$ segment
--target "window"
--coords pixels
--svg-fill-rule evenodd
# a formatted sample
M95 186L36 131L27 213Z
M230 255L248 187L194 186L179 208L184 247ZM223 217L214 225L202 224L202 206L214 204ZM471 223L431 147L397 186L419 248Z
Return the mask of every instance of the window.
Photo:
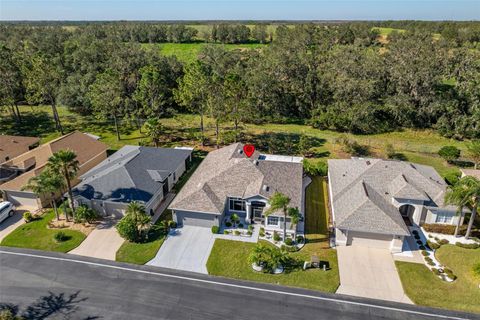
M245 206L245 201L240 198L230 198L229 201L229 210L234 211L246 211Z
M452 221L452 215L448 212L437 212L436 217L435 223L451 223Z
M273 216L269 216L267 220L267 224L270 225L278 226L279 221L279 217Z

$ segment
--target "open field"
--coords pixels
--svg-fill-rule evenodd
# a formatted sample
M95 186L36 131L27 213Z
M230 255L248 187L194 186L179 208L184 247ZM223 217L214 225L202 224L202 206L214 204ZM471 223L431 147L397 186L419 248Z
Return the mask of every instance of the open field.
M3 239L0 245L5 246L27 248L50 251L67 252L75 248L86 238L85 234L79 231L66 229L52 229L48 228L48 222L55 218L54 210L49 210L49 211L33 221L20 226ZM68 239L62 242L58 242L54 239L54 235L60 231L64 232Z
M474 275L473 270L473 265L480 262L480 249L465 249L452 245L445 245L436 251L436 256L444 265L452 270L458 279L452 283L448 283L443 281L436 276L425 266L421 264L402 262L396 262L400 277L406 294L417 304L434 307L459 310L480 313L480 291L478 287L480 283L480 277Z
M438 150L444 145L454 145L462 150L466 149L464 142L443 137L431 130L407 130L371 135L357 135L347 134L326 130L319 130L303 124L246 124L242 126L241 141L255 143L258 149L265 152L296 154L295 144L302 133L310 136L313 140L317 156L324 159L348 157L336 141L340 137L346 136L368 146L372 152L372 156L385 157L385 148L386 144L392 144L397 153L401 154L408 160L419 163L433 166L444 176L451 172L458 172L458 168L448 164L437 155ZM125 121L121 126L121 140L117 142L112 121L99 120L90 115L82 116L69 112L66 107L60 106L58 110L66 132L78 129L82 131L98 135L109 145L112 150L116 150L127 144L136 145L148 139L140 131L136 122L129 123ZM7 134L28 135L41 137L43 143L58 137L59 133L55 131L50 106L21 106L20 110L24 118L23 124L16 124L8 113L0 114L0 133ZM180 145L198 146L199 117L191 114L179 114L173 117L160 119L166 130L161 145L166 147ZM213 147L214 141L214 122L207 117L205 122L207 141L207 149ZM222 134L227 133L231 128L231 124L225 122L222 126ZM223 143L229 143L225 137Z
M198 55L202 48L208 45L223 46L227 50L239 50L258 49L267 45L265 44L252 43L250 44L221 44L217 43L213 44L209 43L200 42L196 43L172 43L150 44L142 44L142 47L148 50L151 50L157 47L163 55L170 56L176 56L179 61L187 63L191 62L197 59Z

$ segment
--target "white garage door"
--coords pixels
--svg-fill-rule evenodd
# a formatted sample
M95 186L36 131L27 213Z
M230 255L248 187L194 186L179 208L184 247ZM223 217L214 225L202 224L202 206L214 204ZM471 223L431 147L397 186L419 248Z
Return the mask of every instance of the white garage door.
M22 207L23 209L30 210L35 210L39 209L39 207L37 199L35 195L30 193L22 192L13 192L9 191L8 193L7 191L7 201L9 201L13 203L16 207Z
M349 232L348 243L349 245L358 246L362 246L371 248L375 248L390 249L392 243L393 237L392 235L386 235L369 233L357 232Z

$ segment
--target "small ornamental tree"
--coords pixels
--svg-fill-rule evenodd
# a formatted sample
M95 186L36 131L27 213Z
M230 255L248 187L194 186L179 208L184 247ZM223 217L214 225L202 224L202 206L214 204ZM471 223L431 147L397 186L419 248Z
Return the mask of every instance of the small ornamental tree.
M90 223L94 221L98 218L98 216L97 212L90 208L84 205L77 207L75 218L75 222L86 223L84 222Z
M445 160L450 163L456 160L460 157L461 152L457 147L453 146L443 146L438 152L439 156L440 156Z

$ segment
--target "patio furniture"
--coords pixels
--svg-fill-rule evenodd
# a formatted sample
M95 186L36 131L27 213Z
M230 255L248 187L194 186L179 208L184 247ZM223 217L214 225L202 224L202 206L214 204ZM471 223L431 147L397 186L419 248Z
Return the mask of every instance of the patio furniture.
M311 266L314 268L319 268L320 266L320 261L318 257L319 256L313 255L311 257Z

